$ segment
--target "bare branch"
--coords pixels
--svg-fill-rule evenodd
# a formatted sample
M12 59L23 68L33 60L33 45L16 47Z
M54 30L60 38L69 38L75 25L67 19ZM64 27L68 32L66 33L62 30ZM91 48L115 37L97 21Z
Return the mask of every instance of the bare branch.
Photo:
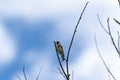
M114 80L116 80L116 79L110 70L107 66L107 65L104 60L100 52L97 44L96 35L95 36L95 43L99 57L100 57L105 67L108 72L112 77Z
M81 13L81 14L77 23L75 27L73 35L69 46L67 55L66 64L67 73L68 79L69 80L69 75L70 77L68 64L69 56L72 45L75 35L77 28L81 20L87 6L89 2L90 1L88 1L85 6Z
M118 24L120 25L120 22L114 18L114 21Z
M108 17L107 21L109 34L110 37L113 45L117 52L120 58L120 53L116 45L111 33L109 22L109 18Z
M108 31L106 30L102 24L100 19L99 16L100 15L97 15L99 22L104 31L109 35L113 45L117 52L120 58L120 53L118 49L112 36L110 27L109 22L109 18L107 19Z
M23 72L25 80L27 80L26 74L25 71L25 64L23 67Z
M38 76L37 75L36 80L39 80L40 74L42 70L42 66L39 71Z
M97 13L98 20L101 26L106 33L109 34L109 33L105 28L101 22L101 21L98 14Z
M58 69L61 75L66 79L66 78L60 68L58 66Z
M20 80L23 80L19 77L16 73L16 77Z
M119 45L120 38L119 31L117 32L118 36L118 48L119 52L120 52L119 48L120 49L119 47L120 43Z
M56 53L59 64L61 69L63 73L67 80L67 74L66 74L61 62L59 56L57 52L57 49L56 52ZM54 40L54 44L56 50L56 46L55 44L56 44Z

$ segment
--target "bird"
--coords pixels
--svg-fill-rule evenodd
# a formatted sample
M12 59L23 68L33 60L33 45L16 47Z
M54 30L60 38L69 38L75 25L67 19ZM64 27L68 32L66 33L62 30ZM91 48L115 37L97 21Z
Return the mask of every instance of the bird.
M60 42L59 41L55 41L57 42L54 42L55 44L57 54L58 52L61 56L63 62L65 60L64 51L64 50Z

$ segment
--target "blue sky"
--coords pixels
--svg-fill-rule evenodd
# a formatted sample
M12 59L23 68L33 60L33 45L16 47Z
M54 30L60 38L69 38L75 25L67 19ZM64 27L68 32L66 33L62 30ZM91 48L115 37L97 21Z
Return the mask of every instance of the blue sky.
M26 67L26 73L29 80L34 80L38 73L40 68L42 67L41 75L40 76L40 80L64 80L57 69L59 66L55 53L54 44L53 46L53 41L59 40L63 45L65 52L65 56L73 33L74 28L76 24L80 14L84 6L87 1L85 0L0 0L0 56L0 80L18 80L16 76L15 77L16 74L23 78L22 69L23 65L27 66ZM113 21L113 17L119 20L120 22L119 16L120 12L119 9L120 9L118 5L117 0L91 0L88 2L90 2L81 21L79 25L71 51L70 58L70 72L74 74L74 80L108 80L108 73L105 68L98 55L96 49L94 42L94 33L96 33L99 47L101 52L105 59L105 60L117 79L120 79L119 75L119 68L120 64L119 59L116 52L111 44L109 37L101 28L98 21L96 14L99 14L102 21L106 28L107 28L106 20L109 16L112 28L112 32L115 39L116 40L117 40L116 33L116 31L120 30L119 26Z

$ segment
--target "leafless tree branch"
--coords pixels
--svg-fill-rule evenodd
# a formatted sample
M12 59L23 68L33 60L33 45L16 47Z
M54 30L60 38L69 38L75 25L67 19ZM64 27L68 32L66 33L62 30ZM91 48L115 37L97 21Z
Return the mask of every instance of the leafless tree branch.
M23 80L19 77L16 73L16 77L20 80Z
M107 20L108 31L106 30L102 24L100 19L99 16L100 15L97 15L98 17L99 22L104 31L109 35L113 45L117 52L120 58L120 53L115 43L115 42L111 33L111 31L109 23L109 17Z
M66 78L60 68L58 66L58 69L61 75L66 79Z
M70 76L68 64L70 51L72 46L72 45L75 35L77 28L81 20L87 6L89 2L90 1L88 1L85 6L81 13L81 14L77 23L75 27L73 35L69 46L67 55L66 64L67 73L68 79L69 80L69 76Z
M75 27L73 35L69 46L66 60L66 71L67 71L66 73L61 62L59 56L56 49L56 52L56 53L60 67L59 70L61 74L65 76L64 78L67 80L70 80L69 65L68 67L69 56L72 45L75 35L77 28L81 20L87 6L89 2L89 0L85 5L82 11L78 21ZM56 44L54 40L54 44L55 48L56 48L56 45L55 44ZM60 71L60 69L61 69L61 70Z
M116 79L110 70L107 66L107 65L104 60L100 52L97 44L96 35L95 35L94 39L95 37L95 43L99 57L100 57L105 67L108 72L112 77L114 80L116 80Z
M65 77L66 80L67 78L67 74L66 74L61 62L59 56L57 52L57 49L56 52L56 53L59 64L63 74ZM54 40L54 44L56 50L56 45L55 41Z
M118 24L120 25L120 22L114 18L114 21Z
M113 45L117 52L120 58L120 53L116 45L111 33L109 22L109 18L108 17L107 21L109 33L109 35L111 39Z
M25 80L27 80L27 79L25 71L25 64L23 67L23 73Z
M104 27L100 19L98 14L97 13L98 20L101 26L106 33L109 34L109 33Z
M119 44L120 38L119 31L117 32L118 36L118 48L119 52L120 52L119 48L120 49L119 47L120 43Z
M42 67L41 67L38 74L36 78L36 80L39 80L40 74L42 70Z

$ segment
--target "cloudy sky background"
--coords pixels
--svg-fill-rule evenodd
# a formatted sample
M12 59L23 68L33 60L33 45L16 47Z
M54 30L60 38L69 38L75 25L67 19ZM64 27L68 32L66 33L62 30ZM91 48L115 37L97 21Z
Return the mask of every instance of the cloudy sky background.
M65 52L66 56L67 51L71 38L75 26L78 20L80 14L87 0L0 0L0 80L18 80L16 74L23 78L22 68L24 64L26 67L26 73L29 80L35 80L40 68L42 67L41 75L40 76L40 80L64 80L57 69L59 66L55 53L54 44L53 46L53 41L59 40L63 45ZM109 37L101 28L97 18L97 14L99 14L103 24L107 29L107 22L106 24L107 17L110 17L110 23L112 32L115 39L117 42L117 35L116 31L120 31L119 25L114 22L113 19L114 17L120 21L119 15L120 11L117 0L89 0L89 4L78 27L77 31L71 51L70 58L70 70L73 75L74 80L108 80L109 74L106 70L97 53L94 40L94 33L96 33L98 43L100 51L108 66L111 70L117 79L118 80L120 79L120 74L119 76L120 69L120 65L119 58L113 46L112 45Z

